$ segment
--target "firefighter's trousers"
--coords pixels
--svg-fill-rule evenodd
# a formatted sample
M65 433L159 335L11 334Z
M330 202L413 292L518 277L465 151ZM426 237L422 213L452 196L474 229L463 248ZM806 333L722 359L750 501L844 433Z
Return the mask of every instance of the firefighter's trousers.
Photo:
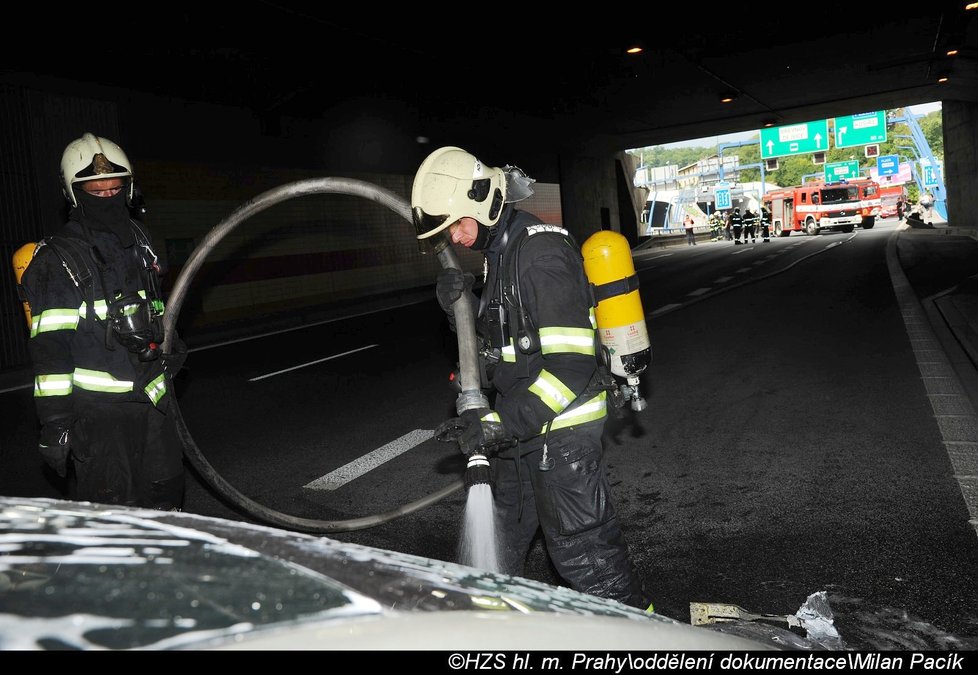
M72 498L77 500L169 510L182 508L184 488L184 475L181 447L172 415L166 415L150 403L126 402L101 402L96 400L81 402L75 407L78 419L72 430L71 455L75 473Z
M540 471L543 437L534 438L520 446L521 459L496 458L493 463L493 488L497 517L497 531L501 539L500 558L503 573L521 576L525 558L538 527L542 530L551 560L558 573L574 590L615 600L645 610L650 604L639 575L630 558L626 542L618 522L602 457L601 436L604 421L551 432L547 444L548 456L555 461L550 471Z

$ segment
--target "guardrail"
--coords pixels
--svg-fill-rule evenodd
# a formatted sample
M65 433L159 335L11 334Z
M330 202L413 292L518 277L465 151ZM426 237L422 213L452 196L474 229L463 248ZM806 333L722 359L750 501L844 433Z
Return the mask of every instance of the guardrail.
M633 252L640 252L644 250L655 249L660 249L666 247L686 245L686 238L685 228L680 227L678 228L653 228L651 236L644 240L637 246L633 250ZM709 226L694 226L694 234L697 241L708 241L711 233Z

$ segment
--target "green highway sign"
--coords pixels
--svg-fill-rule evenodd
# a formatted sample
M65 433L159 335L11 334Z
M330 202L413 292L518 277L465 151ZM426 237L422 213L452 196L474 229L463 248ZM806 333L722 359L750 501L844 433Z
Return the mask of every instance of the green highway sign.
M761 159L765 159L791 155L795 155L828 150L829 142L827 119L798 124L764 129L760 130Z
M884 142L887 140L885 111L878 111L833 118L833 124L835 139L835 147L844 148Z
M843 180L847 180L859 177L859 165L857 160L850 161L827 163L824 170L825 182L833 182Z

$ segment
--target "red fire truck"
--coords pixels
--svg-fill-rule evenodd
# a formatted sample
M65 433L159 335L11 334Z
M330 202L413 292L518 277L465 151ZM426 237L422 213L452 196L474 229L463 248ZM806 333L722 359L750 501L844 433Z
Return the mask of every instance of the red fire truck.
M906 190L904 185L881 185L879 190L881 202L880 218L888 218L897 216L902 218L906 202Z
M852 232L856 224L868 230L874 226L876 217L880 211L880 188L876 182L866 177L836 182L815 181L799 186L779 189L767 193L762 197L763 206L770 212L771 228L776 236L787 237L792 231L805 232L813 236L824 230L840 230L846 233Z

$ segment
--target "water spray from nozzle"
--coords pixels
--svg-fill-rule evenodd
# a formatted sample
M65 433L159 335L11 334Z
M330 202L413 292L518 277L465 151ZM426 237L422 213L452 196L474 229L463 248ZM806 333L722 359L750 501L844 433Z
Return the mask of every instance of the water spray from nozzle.
M490 485L490 465L487 456L483 454L473 454L469 456L464 476L464 483L467 490L475 485L483 484Z

